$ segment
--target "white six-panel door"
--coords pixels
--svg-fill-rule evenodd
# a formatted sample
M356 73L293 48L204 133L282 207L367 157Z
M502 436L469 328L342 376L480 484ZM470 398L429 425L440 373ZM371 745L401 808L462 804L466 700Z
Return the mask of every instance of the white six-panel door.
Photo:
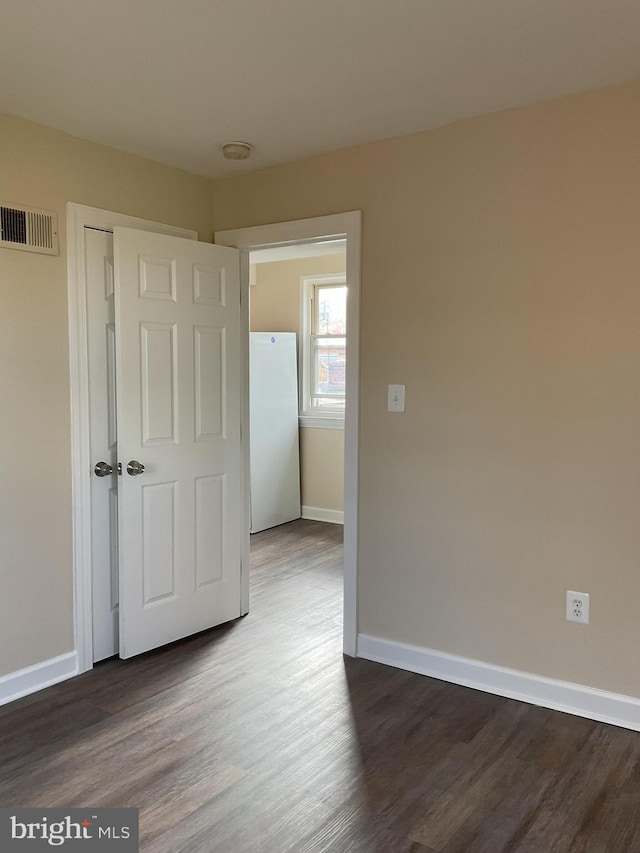
M240 428L241 379L239 270L237 250L147 232L114 228L116 338L117 433L122 475L118 477L118 501L120 657L128 657L240 616L241 612L241 557L243 529ZM133 462L144 466L142 473L129 473L138 467Z

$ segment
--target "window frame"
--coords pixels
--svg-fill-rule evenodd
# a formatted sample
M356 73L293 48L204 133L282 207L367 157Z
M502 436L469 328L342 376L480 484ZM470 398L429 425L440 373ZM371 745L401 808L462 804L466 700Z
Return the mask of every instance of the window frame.
M300 281L300 323L299 346L299 426L306 427L344 429L345 417L345 409L312 406L311 379L312 374L313 340L317 337L314 327L313 299L317 287L325 285L330 287L347 286L346 272L301 276ZM346 335L338 336L345 339L345 350L348 351L348 327ZM346 405L346 392L344 399Z

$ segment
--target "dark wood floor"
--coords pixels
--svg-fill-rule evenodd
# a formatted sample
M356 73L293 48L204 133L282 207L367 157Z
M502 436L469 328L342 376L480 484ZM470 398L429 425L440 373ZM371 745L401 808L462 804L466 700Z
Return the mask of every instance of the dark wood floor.
M248 851L315 853L320 851L494 853L502 851L613 853L640 850L640 735L366 662L341 658L341 527L302 521L256 535L252 542L252 612L240 621L128 662L111 661L80 677L0 709L0 806L135 806L141 808L141 849L150 853L241 853Z

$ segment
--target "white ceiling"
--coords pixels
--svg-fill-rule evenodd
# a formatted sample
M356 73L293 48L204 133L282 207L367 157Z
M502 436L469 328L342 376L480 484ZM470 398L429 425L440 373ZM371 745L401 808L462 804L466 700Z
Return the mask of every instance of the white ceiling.
M234 0L8 0L3 4L0 26L0 109L108 145L208 176L245 171L377 139L407 134L464 118L640 77L640 0ZM256 153L248 163L225 162L219 150L223 142L238 139L254 143Z

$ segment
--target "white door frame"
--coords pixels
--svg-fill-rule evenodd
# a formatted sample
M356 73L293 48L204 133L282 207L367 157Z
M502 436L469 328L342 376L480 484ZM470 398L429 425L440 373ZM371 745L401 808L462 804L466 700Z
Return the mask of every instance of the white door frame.
M92 551L90 479L92 475L89 438L89 382L87 301L84 241L84 228L89 227L111 232L115 226L120 226L197 240L197 232L70 202L67 206L67 248L70 372L71 450L74 613L74 642L78 660L78 673L93 669L92 579L91 574Z
M270 246L317 242L329 239L347 238L346 273L348 289L347 312L347 345L345 439L344 508L344 589L343 652L350 656L357 656L358 606L357 582L358 576L358 497L359 371L361 226L362 216L360 210L338 214L252 227L215 232L215 243L240 249L240 274L242 325L241 332L245 340L246 357L243 367L243 409L242 413L243 435L246 436L249 420L249 386L248 363L249 339L249 250ZM245 470L245 528L249 530L249 443L245 441L243 450ZM243 574L243 602L247 610L249 594L248 572ZM242 562L247 565L248 553L244 553ZM248 536L245 546L248 551Z

